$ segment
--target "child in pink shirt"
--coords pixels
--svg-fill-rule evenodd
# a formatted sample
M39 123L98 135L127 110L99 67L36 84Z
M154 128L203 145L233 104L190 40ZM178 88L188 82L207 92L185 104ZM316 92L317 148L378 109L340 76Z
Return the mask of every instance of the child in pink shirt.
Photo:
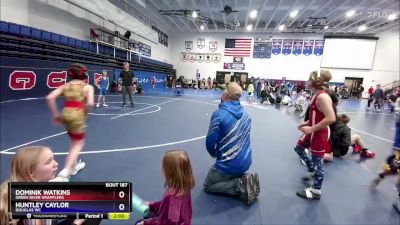
M195 182L192 171L190 160L186 152L181 150L173 150L166 152L162 160L162 168L166 182L165 181L166 191L161 201L148 203L151 213L154 213L155 217L142 220L137 222L136 225L191 225L192 214L191 191L195 187Z

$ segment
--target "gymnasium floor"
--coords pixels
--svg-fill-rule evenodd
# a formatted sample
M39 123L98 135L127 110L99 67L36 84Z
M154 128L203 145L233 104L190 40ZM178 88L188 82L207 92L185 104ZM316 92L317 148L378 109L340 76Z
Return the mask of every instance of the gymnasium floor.
M304 188L299 178L306 174L306 169L292 149L301 133L295 128L299 120L293 107L255 104L249 105L244 102L245 108L252 118L252 132L253 164L251 170L260 173L261 192L258 201L250 207L246 207L240 202L233 199L205 194L202 190L202 183L213 161L205 149L205 137L212 112L216 109L221 95L221 91L185 90L184 96L174 97L171 90L158 89L146 91L145 96L134 96L136 108L121 108L121 95L111 95L107 97L110 107L94 109L88 121L87 143L81 158L86 162L86 168L74 177L72 181L133 181L134 192L147 201L160 200L164 192L164 182L160 168L160 161L164 151L171 149L185 149L191 158L197 184L192 194L193 208L193 224L204 225L221 224L225 225L250 224L400 224L400 216L391 205L396 196L394 177L390 177L379 186L377 192L370 191L369 184L380 170L386 157L390 153L393 142L395 118L392 114L365 112L365 101L350 100L341 102L339 106L339 113L346 112L351 118L350 126L365 140L367 146L378 154L375 159L361 160L359 156L349 153L346 159L325 164L326 175L322 191L322 199L318 201L305 200L296 196L295 192ZM30 144L50 146L56 154L61 169L69 144L69 140L62 127L56 127L51 124L49 111L43 98L1 102L1 174L1 182L8 177L12 154L18 147ZM137 218L133 217L130 221L105 221L101 224L132 224Z

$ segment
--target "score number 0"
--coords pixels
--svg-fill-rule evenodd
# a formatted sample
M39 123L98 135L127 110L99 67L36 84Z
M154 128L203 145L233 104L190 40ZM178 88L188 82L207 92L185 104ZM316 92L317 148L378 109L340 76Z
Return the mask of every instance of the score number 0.
M123 199L125 197L125 193L122 191L120 191L118 195L119 197L119 198ZM120 211L123 211L125 209L125 205L121 203L118 207Z

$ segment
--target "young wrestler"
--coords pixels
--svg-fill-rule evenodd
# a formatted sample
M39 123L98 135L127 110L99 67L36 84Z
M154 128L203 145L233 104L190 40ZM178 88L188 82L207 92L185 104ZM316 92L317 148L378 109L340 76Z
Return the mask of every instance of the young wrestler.
M388 157L385 166L384 164L383 172L382 172L373 180L371 184L371 188L375 190L378 185L386 176L387 175L393 175L397 174L398 178L397 185L396 184L399 194L399 195L396 199L393 205L397 210L400 214L400 113L397 117L395 136L394 144L393 149L394 153Z
M109 84L109 79L107 75L107 71L105 70L102 71L102 75L99 79L99 82L98 82L100 86L99 88L100 90L100 94L98 98L98 102L96 106L96 107L103 106L108 106L105 101L105 97L108 90Z
M306 164L309 172L310 172L314 181L313 185L301 191L297 192L298 196L308 199L320 199L322 183L324 178L323 161L324 152L330 152L330 145L329 141L330 133L329 125L336 121L335 113L333 109L331 97L326 93L325 89L329 87L328 84L332 77L329 71L325 70L320 71L315 71L311 72L309 79L307 83L308 88L314 90L314 95L311 101L309 112L309 120L299 125L298 127L303 133L303 134L294 150ZM305 152L305 148L309 148L311 152L311 157Z
M72 63L68 70L68 74L72 80L69 82L59 87L50 93L47 97L48 105L52 115L53 121L57 124L63 123L71 140L71 144L64 168L57 176L68 178L72 175L74 175L85 167L85 163L77 160L79 156L80 152L83 148L85 143L85 130L87 117L94 105L94 88L85 82L87 69L84 65L77 63ZM57 109L56 100L59 96L63 96L65 98L64 107L61 114Z

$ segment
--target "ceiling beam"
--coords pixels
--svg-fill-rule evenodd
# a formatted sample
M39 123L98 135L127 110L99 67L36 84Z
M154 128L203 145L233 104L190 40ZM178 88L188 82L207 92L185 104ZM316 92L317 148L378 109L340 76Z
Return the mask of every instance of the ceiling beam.
M364 24L365 25L368 27L369 24L374 24L375 26L375 22L380 20L383 19L378 17ZM346 32L350 32L358 27L351 27L351 28L346 31Z
M389 25L380 27L369 31L367 32L371 32L373 34L380 33L378 32L382 31L395 27L399 27L400 23L400 20L397 20L397 22L395 22Z
M215 22L214 15L213 17L213 13L214 12L210 11L210 15L212 20L213 20L213 24L216 31L218 32L218 28ZM206 2L207 8L210 8L209 0L204 1Z
M224 27L225 31L227 31L226 24L226 22L225 13L221 13L223 14ZM222 0L220 0L220 2L221 8L225 8L224 7Z
M304 8L299 13L287 26L287 27L291 27L296 20L297 22L298 17L299 19L300 17L305 11L309 9L310 6L314 5L314 4L316 0L314 0Z
M252 7L251 8L252 0L250 0L249 3L247 10L247 12L245 16L246 16L246 18L244 26L244 31L246 32L247 27L248 23L249 16L249 12Z
M263 13L264 13L264 9L267 4L268 4L268 0L264 0L264 2L259 11L258 17L254 26L254 28L253 32L256 32L256 30L258 26L258 25Z
M318 8L318 10L313 13L310 17L314 17L316 15L322 10L330 4L333 0L330 0L323 5L323 6ZM302 27L307 23L307 19L299 26Z
M194 18L191 18L190 20L195 27L196 27L197 31L197 32L201 32L200 28L197 26L199 25L197 25L195 20L198 20ZM182 9L186 8L185 7L180 0L176 0ZM194 10L197 10L197 7L194 1L192 0L192 4L194 5ZM201 13L200 11L199 15ZM190 18L190 17L191 16L187 17Z
M285 14L279 22L278 24L280 24L285 21L286 21L287 17L290 13L296 6L298 4L299 0L296 0L294 4L293 4L289 10L287 10ZM278 26L276 26L273 30L273 32L277 30ZM287 26L286 24L285 26Z
M383 27L390 24L396 23L396 20L398 23L399 19L399 18L393 21L389 21L385 19L383 22L379 23L376 24L370 27L369 28L368 26L366 31L358 31L355 33L370 32L371 30L371 28L377 27L376 29L378 30ZM374 30L373 28L372 30Z
M219 12L221 11L221 7L219 6L211 6L206 9L209 11ZM286 10L290 9L291 5L281 5L277 10L285 11ZM307 2L307 6L309 6L309 9L312 10L318 10L322 8L319 6L313 5L309 5ZM239 6L236 8L234 8L234 10L241 11L245 11L249 8L246 6ZM277 7L273 6L267 6L263 9L266 11L271 11L275 9ZM347 9L347 7L345 6L341 6L341 5L334 9L336 10ZM328 5L329 1L325 3ZM203 1L201 0L195 0L198 1ZM329 12L329 16L331 13L332 12ZM337 0L332 0L335 1L339 1ZM239 1L243 1L245 0L241 0ZM222 8L223 10L223 5ZM213 1L215 0L211 0ZM265 0L261 0L263 1Z
M235 19L234 23L237 24L238 20L238 15L237 14L239 13L235 13ZM237 7L237 0L235 0L234 2L235 6L234 4L235 10ZM235 31L237 29L236 27Z
M362 19L357 20L354 22L344 27L342 27L334 31L330 31L333 33L343 33L343 29L344 30L349 29L347 28L354 27L354 25L359 24L359 23L368 19L368 16L367 18L365 17L360 18ZM325 32L326 31L322 32L325 33ZM344 31L344 33L345 32L347 31ZM340 32L341 30L342 32Z
M275 8L271 16L265 26L262 32L263 33L267 30L270 23L274 17L277 11L277 10L283 1L284 0L279 0L279 2L277 6ZM277 26L279 25L278 23Z
M180 16L179 19L186 27L189 31L189 32L193 33L193 31ZM162 0L162 2L169 8L167 9L171 9L170 4L167 4L169 3L165 1L167 0ZM156 0L152 0L153 2Z
M346 16L342 13L339 13L338 16L333 19L329 22L326 23L326 25L328 25L334 22L338 19ZM353 9L360 5L361 4L365 1L367 0L364 0L360 2L355 6L354 5ZM343 2L343 5L350 1L351 0L347 0L344 4ZM331 12L332 13L334 11L336 11L336 9ZM330 32L330 29L329 30Z
M377 17L376 18L364 24L366 26L367 26L367 29L370 29L371 27L375 27L375 25L377 25L375 22L380 20L382 19L386 20L382 23L386 22L389 22L385 19L387 18ZM392 8L398 8L400 4L400 2L397 2L396 4L391 7ZM349 29L345 32L350 32L358 27L353 27ZM370 27L369 28L368 25L372 24L374 25ZM381 24L381 23L378 23L378 25Z
M351 26L362 21L363 20L368 19L368 17L366 18L362 16L366 14L362 14L360 13L356 15L362 17L361 20L357 20L357 21L343 28L340 28L339 26L347 22L349 22L345 20L331 28L331 32L334 33L339 31L339 30L343 30L345 28L349 26ZM386 2L388 0L382 0L372 6L366 6L361 9L358 9L359 11L368 8L373 8L379 6L381 4ZM339 27L339 29L337 30L334 29L338 29L337 28ZM325 33L325 32L326 31L322 32ZM356 5L355 7L357 7Z
M184 31L181 26L180 26L172 19L168 16L166 16L174 25L175 23L175 27L178 27L181 32L185 32ZM150 2L154 5L157 10L161 10L161 8L156 4L155 4L153 0L150 0Z

